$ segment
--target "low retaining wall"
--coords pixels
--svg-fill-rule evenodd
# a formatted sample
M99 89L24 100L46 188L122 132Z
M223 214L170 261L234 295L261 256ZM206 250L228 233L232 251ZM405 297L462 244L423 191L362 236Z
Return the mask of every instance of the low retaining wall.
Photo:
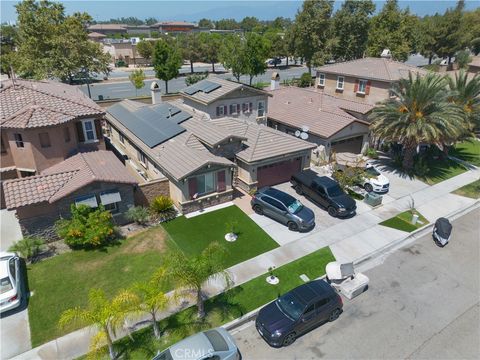
M155 197L162 196L170 197L169 186L169 180L165 178L165 179L154 180L139 185L135 188L134 195L135 205L148 207Z
M209 207L231 201L233 200L233 189L221 194L213 195L209 197L191 201L184 203L179 204L180 211L185 214L203 209Z

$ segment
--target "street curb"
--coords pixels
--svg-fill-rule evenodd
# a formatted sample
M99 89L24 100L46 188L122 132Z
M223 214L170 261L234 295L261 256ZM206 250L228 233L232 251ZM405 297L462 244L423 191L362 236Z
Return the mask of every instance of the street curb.
M366 262L375 260L384 255L389 255L397 248L403 246L406 242L415 240L430 232L434 225L434 223L430 223L414 231L405 237L400 239L377 250L368 255L367 255L356 260L353 263L358 266L366 263ZM255 319L258 313L265 305L265 304L236 319L222 326L224 328L230 332ZM478 200L466 208L455 211L445 217L451 220L454 220L473 210L480 207L480 200ZM324 275L316 279L321 279L325 278L325 275Z

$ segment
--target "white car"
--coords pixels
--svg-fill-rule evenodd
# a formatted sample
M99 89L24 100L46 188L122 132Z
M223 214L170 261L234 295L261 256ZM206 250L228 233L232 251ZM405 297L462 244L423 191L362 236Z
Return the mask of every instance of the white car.
M365 168L365 172L370 176L366 178L365 177L363 185L364 189L368 192L372 192L384 193L388 192L389 188L389 179L379 172L377 168L370 164L367 164Z
M20 270L20 259L15 253L7 252L0 252L0 313L2 313L20 306L21 301Z

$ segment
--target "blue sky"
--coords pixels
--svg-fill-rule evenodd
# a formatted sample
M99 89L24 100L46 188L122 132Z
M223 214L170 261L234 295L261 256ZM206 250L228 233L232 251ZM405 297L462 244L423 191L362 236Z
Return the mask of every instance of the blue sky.
M155 17L160 20L173 20L196 21L204 17L216 20L222 18L233 18L240 20L246 16L253 16L264 20L273 19L278 16L294 18L296 12L301 5L303 1L287 0L262 0L258 1L240 0L207 1L197 0L179 0L175 1L161 0L140 1L110 0L99 1L95 0L86 0L80 1L68 0L63 2L68 13L79 11L88 12L95 20L107 20L111 18L134 16L143 19L149 17ZM411 11L419 15L432 14L436 12L443 12L446 8L455 6L456 1L444 0L400 1L398 2L402 8L409 7ZM1 22L15 21L16 15L14 6L18 1L1 0ZM480 0L467 0L465 7L469 10L480 7ZM375 1L378 11L383 5L383 1ZM340 7L341 1L336 1L336 8Z

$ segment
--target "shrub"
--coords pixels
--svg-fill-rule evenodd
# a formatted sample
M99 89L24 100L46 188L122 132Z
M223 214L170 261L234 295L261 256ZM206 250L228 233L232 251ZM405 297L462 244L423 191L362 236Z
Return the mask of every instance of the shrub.
M379 157L377 151L375 149L368 147L366 151L365 155L373 159L378 159Z
M185 79L185 82L187 86L193 85L194 84L208 77L208 73L203 73L201 74L195 74L187 75Z
M310 73L306 72L302 74L298 83L298 86L301 87L308 87L312 85L312 77Z
M28 261L33 261L40 252L44 244L44 240L39 237L26 237L16 242L11 246L10 245L9 251L15 252L21 255L20 256Z
M114 239L116 235L114 229L114 225L111 213L105 210L103 206L93 209L85 205L81 205L77 206L72 203L71 210L71 219L59 219L56 224L57 234L64 239L65 243L72 248L98 248L106 245Z
M150 209L153 213L158 215L166 212L172 209L173 207L173 202L169 197L163 196L158 196L152 201L150 205Z
M413 170L415 174L416 175L421 177L425 176L429 173L430 169L427 163L423 157L420 157L416 159Z
M135 206L137 207L133 207L129 208L125 215L128 220L133 221L140 225L143 225L148 222L149 218L149 212L147 208L140 206Z

